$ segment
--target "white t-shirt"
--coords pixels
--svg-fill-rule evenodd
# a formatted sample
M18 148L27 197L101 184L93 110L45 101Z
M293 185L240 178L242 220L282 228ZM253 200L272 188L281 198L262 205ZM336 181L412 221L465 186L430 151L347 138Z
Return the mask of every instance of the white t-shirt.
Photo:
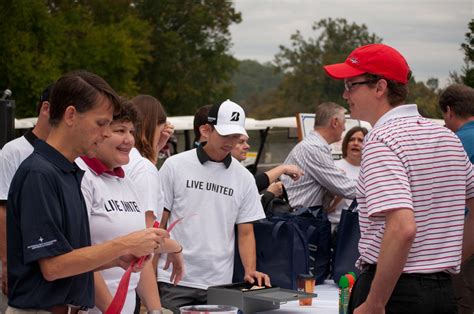
M185 274L179 285L195 288L206 289L210 286L231 283L232 279L234 256L235 224L248 223L265 217L253 175L234 158L227 169L224 163L207 161L202 165L197 156L197 150L193 149L173 156L167 159L159 171L160 179L164 194L164 207L170 210L169 225L179 218L186 217L170 232L171 238L175 239L182 245L185 265ZM161 255L159 263L158 281L170 283L170 270L162 270L167 255Z
M163 193L159 183L158 170L154 164L149 160L141 156L140 152L134 147L129 154L129 163L123 167L127 177L132 181L135 188L139 194L142 205L147 211L150 210L154 212L157 221L161 221L163 210Z
M10 184L16 171L20 165L33 151L33 147L23 135L5 144L0 153L0 200L7 200Z
M85 174L81 183L81 187L85 200L88 211L92 245L104 242L145 228L145 212L140 205L139 196L132 183L127 177L121 178L111 175L105 173L98 175L90 168L86 164L80 157L75 161L81 169L85 170ZM100 272L107 285L112 295L114 295L118 287L120 280L125 272L122 268L114 267ZM122 313L133 313L136 301L135 296L135 291L140 277L140 273L132 273L130 280L127 296ZM101 313L96 307L91 313Z
M344 159L335 160L335 164L339 169L343 170L348 178L356 181L358 179L360 168L360 166L355 166L351 164ZM345 198L339 203L334 211L328 214L328 218L331 224L337 224L339 223L342 210L349 208L354 199L347 199Z

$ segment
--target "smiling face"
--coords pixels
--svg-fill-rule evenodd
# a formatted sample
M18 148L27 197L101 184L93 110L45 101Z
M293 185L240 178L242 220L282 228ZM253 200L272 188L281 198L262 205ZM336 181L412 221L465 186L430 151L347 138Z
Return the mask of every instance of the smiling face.
M247 158L247 154L249 150L250 146L248 143L248 136L242 135L241 134L239 140L231 152L232 156L238 160L239 161L243 161Z
M134 136L135 129L133 123L128 121L115 121L110 124L111 132L111 136L98 146L96 158L97 158L109 169L113 169L125 165L129 162L129 154L135 143Z
M356 76L358 77L349 78L344 80L345 84L345 89L343 95L343 97L347 102L349 106L351 118L356 119L367 121L371 121L370 118L371 108L373 108L371 96L373 92L374 88L370 87L366 82L374 82L372 81L368 81L365 76Z
M220 135L215 128L208 123L203 130L203 133L208 139L204 149L211 159L218 161L222 161L232 150L239 141L242 134L232 134L224 136Z

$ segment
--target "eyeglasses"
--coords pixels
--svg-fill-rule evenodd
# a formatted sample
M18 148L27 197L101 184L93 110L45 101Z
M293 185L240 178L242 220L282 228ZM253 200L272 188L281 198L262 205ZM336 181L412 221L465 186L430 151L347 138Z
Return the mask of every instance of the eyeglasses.
M355 85L368 84L378 82L376 81L380 80L378 77L377 79L365 80L367 81L354 82L344 81L344 86L346 91L348 92L352 91L351 90Z

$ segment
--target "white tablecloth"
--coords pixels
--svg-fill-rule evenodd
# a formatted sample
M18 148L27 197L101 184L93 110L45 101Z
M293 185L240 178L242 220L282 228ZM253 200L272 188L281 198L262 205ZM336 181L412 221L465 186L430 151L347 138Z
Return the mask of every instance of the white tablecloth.
M338 288L336 284L334 284L333 280L326 280L325 284L316 286L314 292L314 293L318 294L318 298L314 298L311 306L300 306L298 301L294 301L281 305L280 309L276 310L260 312L259 313L275 313L281 314L304 313L338 314L339 310L338 305Z

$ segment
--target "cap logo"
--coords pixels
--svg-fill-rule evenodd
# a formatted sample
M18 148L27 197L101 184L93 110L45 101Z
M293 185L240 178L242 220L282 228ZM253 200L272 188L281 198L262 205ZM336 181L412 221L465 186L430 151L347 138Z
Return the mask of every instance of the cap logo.
M231 118L230 121L239 121L240 119L240 113L238 112L232 112Z
M357 58L353 57L352 57L349 59L351 63L356 64L360 63L359 62Z

